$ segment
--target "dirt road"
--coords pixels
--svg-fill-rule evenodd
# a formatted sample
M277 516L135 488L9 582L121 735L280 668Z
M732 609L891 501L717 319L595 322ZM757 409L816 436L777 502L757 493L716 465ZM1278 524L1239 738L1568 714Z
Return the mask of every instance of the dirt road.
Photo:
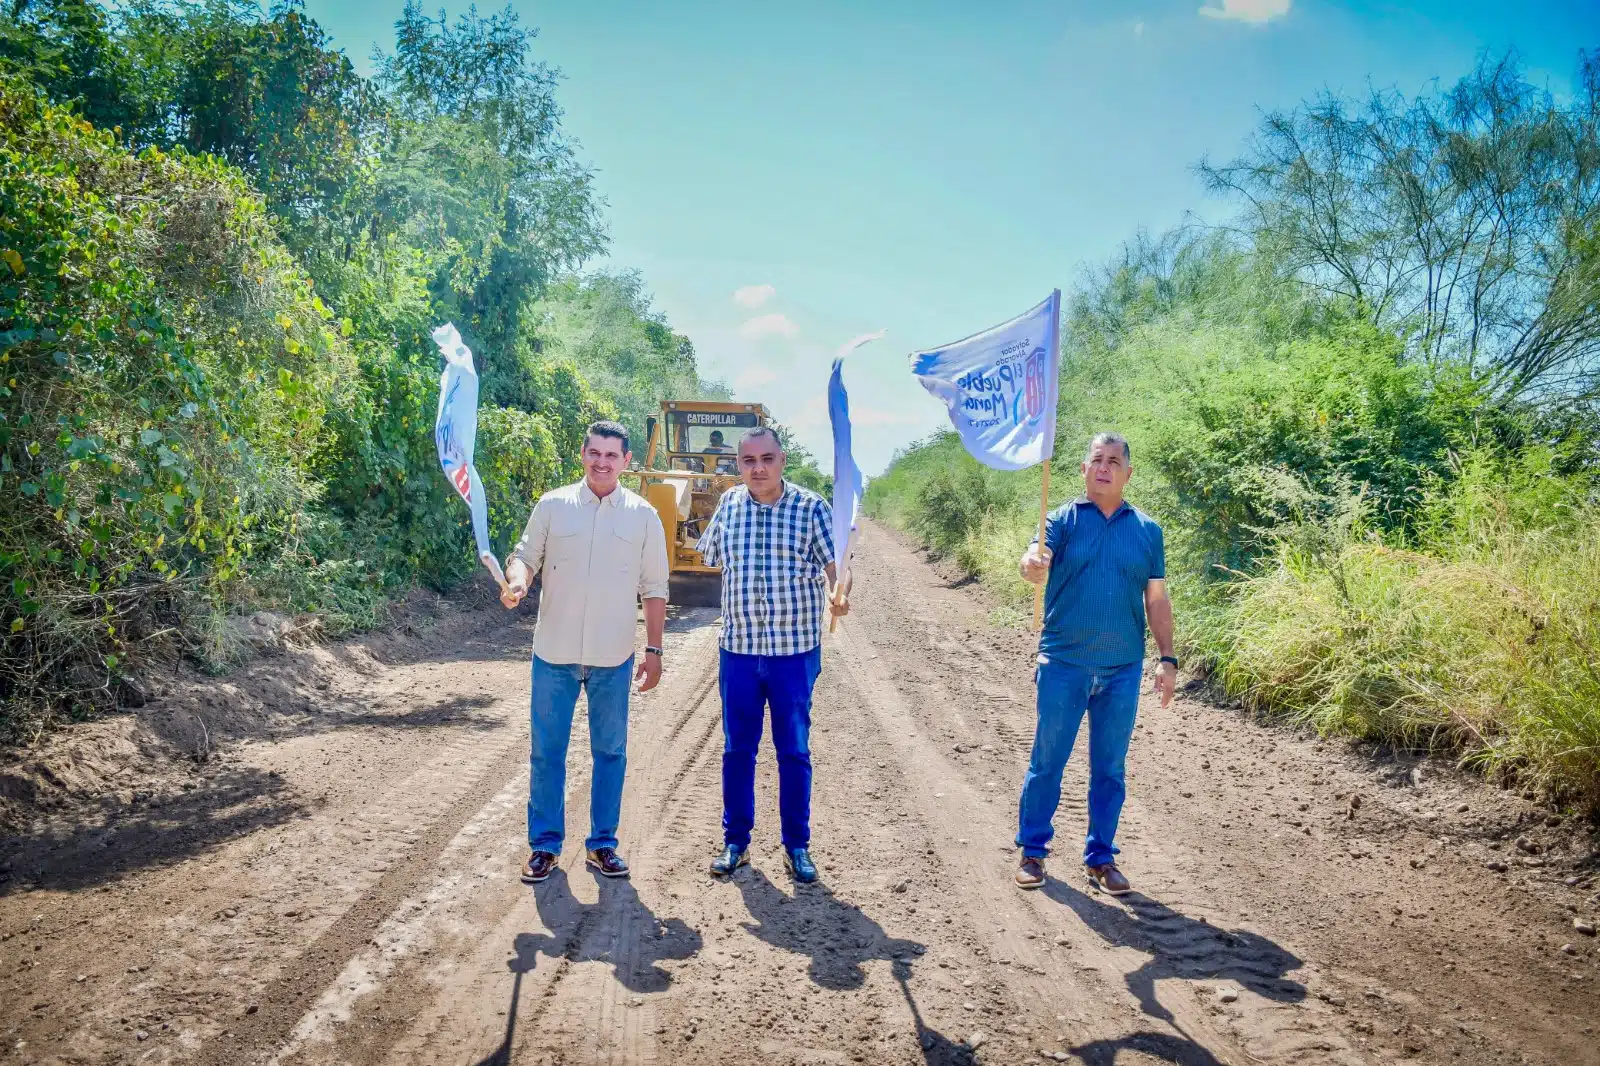
M723 883L706 875L720 829L716 611L680 610L671 619L664 684L634 703L622 835L632 881L602 882L584 869L580 844L587 824L587 733L575 728L569 772L569 842L560 873L535 891L520 885L527 756L527 622L492 628L430 657L352 663L328 691L323 727L237 747L170 800L63 834L8 842L12 880L0 887L0 1061L55 1063L359 1064L972 1062L1187 1063L1600 1062L1595 940L1573 930L1597 908L1592 872L1563 880L1503 841L1520 834L1547 857L1562 844L1506 796L1450 774L1420 774L1245 722L1236 713L1181 699L1165 712L1146 700L1133 748L1122 858L1140 893L1119 901L1087 891L1072 856L1082 832L1083 762L1070 767L1050 885L1031 895L1012 888L1014 809L1033 728L1028 637L992 627L977 591L952 585L889 532L869 526L859 553L855 614L827 645L814 716L814 837L823 883L797 888L782 872L770 751L763 753L754 866Z

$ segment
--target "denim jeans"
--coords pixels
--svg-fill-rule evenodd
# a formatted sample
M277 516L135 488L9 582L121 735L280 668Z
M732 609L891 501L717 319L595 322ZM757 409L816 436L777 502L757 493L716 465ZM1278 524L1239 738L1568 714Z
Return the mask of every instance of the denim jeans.
M1080 667L1052 661L1037 668L1037 720L1035 740L1020 799L1017 844L1027 856L1046 856L1054 833L1053 819L1059 805L1063 773L1086 711L1089 718L1089 754L1088 827L1083 856L1086 865L1096 866L1112 861L1117 852L1114 841L1125 797L1125 760L1135 722L1143 663L1107 668Z
M724 843L748 848L755 817L754 785L756 762L766 711L770 707L779 781L779 807L783 847L788 850L809 847L809 818L812 771L809 747L811 692L821 668L821 646L805 653L778 656L750 655L721 650L720 683L725 741L722 768Z
M576 664L551 664L535 656L532 665L530 781L527 813L530 848L559 854L564 840L566 761L573 716L580 688L587 691L590 745L593 762L590 805L591 827L586 848L615 847L626 764L627 719L633 658L616 667L593 667Z

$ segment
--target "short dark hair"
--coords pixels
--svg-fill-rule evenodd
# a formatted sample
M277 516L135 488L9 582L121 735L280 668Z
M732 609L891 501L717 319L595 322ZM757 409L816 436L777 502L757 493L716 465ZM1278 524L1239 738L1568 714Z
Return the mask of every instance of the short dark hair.
M1113 446L1120 444L1124 453L1125 462L1131 465L1131 448L1126 438L1119 433L1112 431L1101 431L1092 437L1086 449L1085 456L1085 462L1092 455L1094 448L1099 445Z
M600 420L590 423L585 431L584 446L587 447L589 438L595 436L617 439L621 442L622 453L626 454L630 452L628 432L622 424L613 420Z
M723 435L721 431L715 429L710 432L710 439L717 441L723 440Z
M771 426L757 426L748 429L742 434L739 444L739 449L742 453L743 444L760 438L764 436L770 436L779 449L783 450L782 440Z

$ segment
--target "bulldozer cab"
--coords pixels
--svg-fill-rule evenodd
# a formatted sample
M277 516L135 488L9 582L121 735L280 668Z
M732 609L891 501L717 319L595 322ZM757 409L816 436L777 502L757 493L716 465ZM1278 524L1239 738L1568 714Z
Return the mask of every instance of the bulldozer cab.
M697 545L724 492L738 484L737 445L746 429L770 425L770 414L763 405L737 402L701 401L662 401L660 415L647 421L648 444L642 467L636 471L640 494L656 509L665 530L669 565L672 579L671 601L683 605L716 606L720 601L720 569L705 565Z

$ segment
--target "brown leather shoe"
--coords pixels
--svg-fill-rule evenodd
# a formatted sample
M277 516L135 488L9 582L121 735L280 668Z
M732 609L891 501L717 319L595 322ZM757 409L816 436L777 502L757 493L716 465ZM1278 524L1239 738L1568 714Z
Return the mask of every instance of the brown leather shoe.
M588 851L586 861L588 866L595 868L601 875L610 878L620 878L629 876L629 866L610 846Z
M521 874L521 879L524 883L533 884L542 882L548 878L557 866L558 856L547 851L534 850L527 861Z
M1015 882L1019 888L1026 890L1038 889L1043 886L1046 880L1045 866L1043 857L1029 856L1024 855L1021 859L1015 875Z
M1124 895L1132 891L1131 884L1113 862L1096 866L1086 866L1085 871L1092 886L1099 890L1114 896Z

